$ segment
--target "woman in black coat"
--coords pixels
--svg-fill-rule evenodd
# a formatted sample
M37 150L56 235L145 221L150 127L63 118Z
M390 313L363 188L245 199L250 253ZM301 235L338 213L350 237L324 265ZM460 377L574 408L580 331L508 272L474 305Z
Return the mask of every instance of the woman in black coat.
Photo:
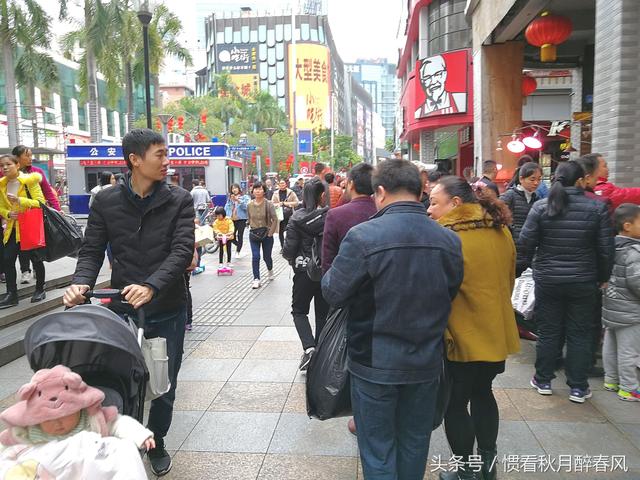
M516 170L512 185L500 198L510 208L513 218L513 222L511 226L511 230L514 240L516 242L533 204L538 200L536 191L542 180L542 169L537 163L529 162L524 164ZM517 249L516 270L516 277L519 277L526 268L526 258L522 253L521 249Z
M320 281L312 280L307 272L307 265L314 260L314 253L319 256L321 249L321 243L328 207L322 207L325 194L324 184L317 178L313 178L304 185L303 192L303 208L296 210L290 219L286 231L286 236L282 253L284 258L288 260L294 270L292 300L292 312L294 323L303 347L303 353L299 367L300 371L305 371L315 350L315 346L326 320L329 307L323 297ZM312 299L314 301L316 326L314 338L308 317Z
M560 164L555 173L555 178L548 198L539 201L533 206L521 231L518 242L528 260L533 259L533 275L535 282L535 314L539 338L536 345L536 372L530 383L542 395L552 395L551 382L555 377L554 368L565 340L567 346L565 371L570 391L569 400L581 404L591 397L587 376L591 366L592 346L593 313L597 306L597 288L605 285L611 273L614 251L613 235L606 205L585 196L583 188L585 172L577 162L569 161Z

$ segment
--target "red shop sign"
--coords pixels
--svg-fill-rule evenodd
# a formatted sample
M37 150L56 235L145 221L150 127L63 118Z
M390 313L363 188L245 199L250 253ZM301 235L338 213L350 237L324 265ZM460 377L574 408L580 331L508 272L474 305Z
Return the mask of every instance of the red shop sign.
M171 166L209 166L209 159L171 159L170 162Z

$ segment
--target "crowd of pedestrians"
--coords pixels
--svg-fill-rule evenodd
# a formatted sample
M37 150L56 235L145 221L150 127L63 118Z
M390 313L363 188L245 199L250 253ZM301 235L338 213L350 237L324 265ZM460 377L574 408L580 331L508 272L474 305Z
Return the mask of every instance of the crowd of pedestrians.
M505 371L507 357L519 351L519 332L511 299L515 281L527 269L532 268L535 287L536 362L530 385L543 395L553 394L552 384L559 362L564 364L571 402L584 403L591 395L588 379L601 348L602 321L604 325L604 387L625 401L640 401L636 365L640 356L640 210L637 189L621 189L608 182L606 163L600 154L558 164L550 188L543 187L541 166L527 158L521 161L510 186L495 183L496 162L484 161L482 177L474 181L440 172L422 171L407 160L387 160L376 166L360 163L337 177L324 164L316 164L313 177L289 184L284 178L275 185L254 181L244 193L239 185L231 185L225 205L206 215L220 244L220 263L231 264L234 245L237 255L242 250L246 225L252 255L253 289L261 288L260 265L263 260L272 279L274 238L278 231L283 257L290 263L293 275L291 313L301 344L300 370L304 372L321 346L318 341L331 309L347 309L347 358L353 415L347 426L357 437L365 478L423 479L440 390L447 385L452 391L442 413L447 441L460 462L457 471L440 473L441 479L496 479L499 412L492 388L495 378ZM133 311L114 303L110 308L125 317L144 307L147 338L164 337L167 345L170 391L152 401L147 426L156 441L147 454L154 474L165 475L173 465L164 440L170 427L186 331L190 322L189 272L199 263L194 228L201 220L200 204L210 208L210 195L198 181L191 192L166 183L169 153L162 137L151 130L137 129L123 137L123 152L130 172L118 183L107 171L93 195L88 222L73 281L63 297L67 307L85 303L84 294L94 286L108 245L112 256L111 287L120 289ZM39 172L21 172L18 156L0 156L0 214L5 218L4 259L16 261L19 238L17 211L46 202ZM18 273L6 271L11 290L0 301L12 301ZM308 320L313 301L315 326ZM39 261L30 259L38 276ZM479 472L470 467L479 457Z

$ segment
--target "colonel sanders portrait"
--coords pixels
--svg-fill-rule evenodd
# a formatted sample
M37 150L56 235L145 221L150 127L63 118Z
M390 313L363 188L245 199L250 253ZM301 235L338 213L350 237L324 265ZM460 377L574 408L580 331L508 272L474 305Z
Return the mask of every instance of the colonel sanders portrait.
M424 104L419 107L415 112L415 118L464 112L466 111L466 106L467 94L463 92L459 93L448 92L445 88L448 73L446 63L444 57L440 55L423 59L420 64L419 74L420 83L426 97Z

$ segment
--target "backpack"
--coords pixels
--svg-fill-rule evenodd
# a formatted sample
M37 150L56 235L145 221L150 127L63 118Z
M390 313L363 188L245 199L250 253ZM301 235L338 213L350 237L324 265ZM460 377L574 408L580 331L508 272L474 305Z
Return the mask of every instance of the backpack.
M311 255L307 263L306 268L306 272L309 278L313 281L318 282L321 280L322 276L321 251L322 253L322 234L313 238L313 242L311 248Z

